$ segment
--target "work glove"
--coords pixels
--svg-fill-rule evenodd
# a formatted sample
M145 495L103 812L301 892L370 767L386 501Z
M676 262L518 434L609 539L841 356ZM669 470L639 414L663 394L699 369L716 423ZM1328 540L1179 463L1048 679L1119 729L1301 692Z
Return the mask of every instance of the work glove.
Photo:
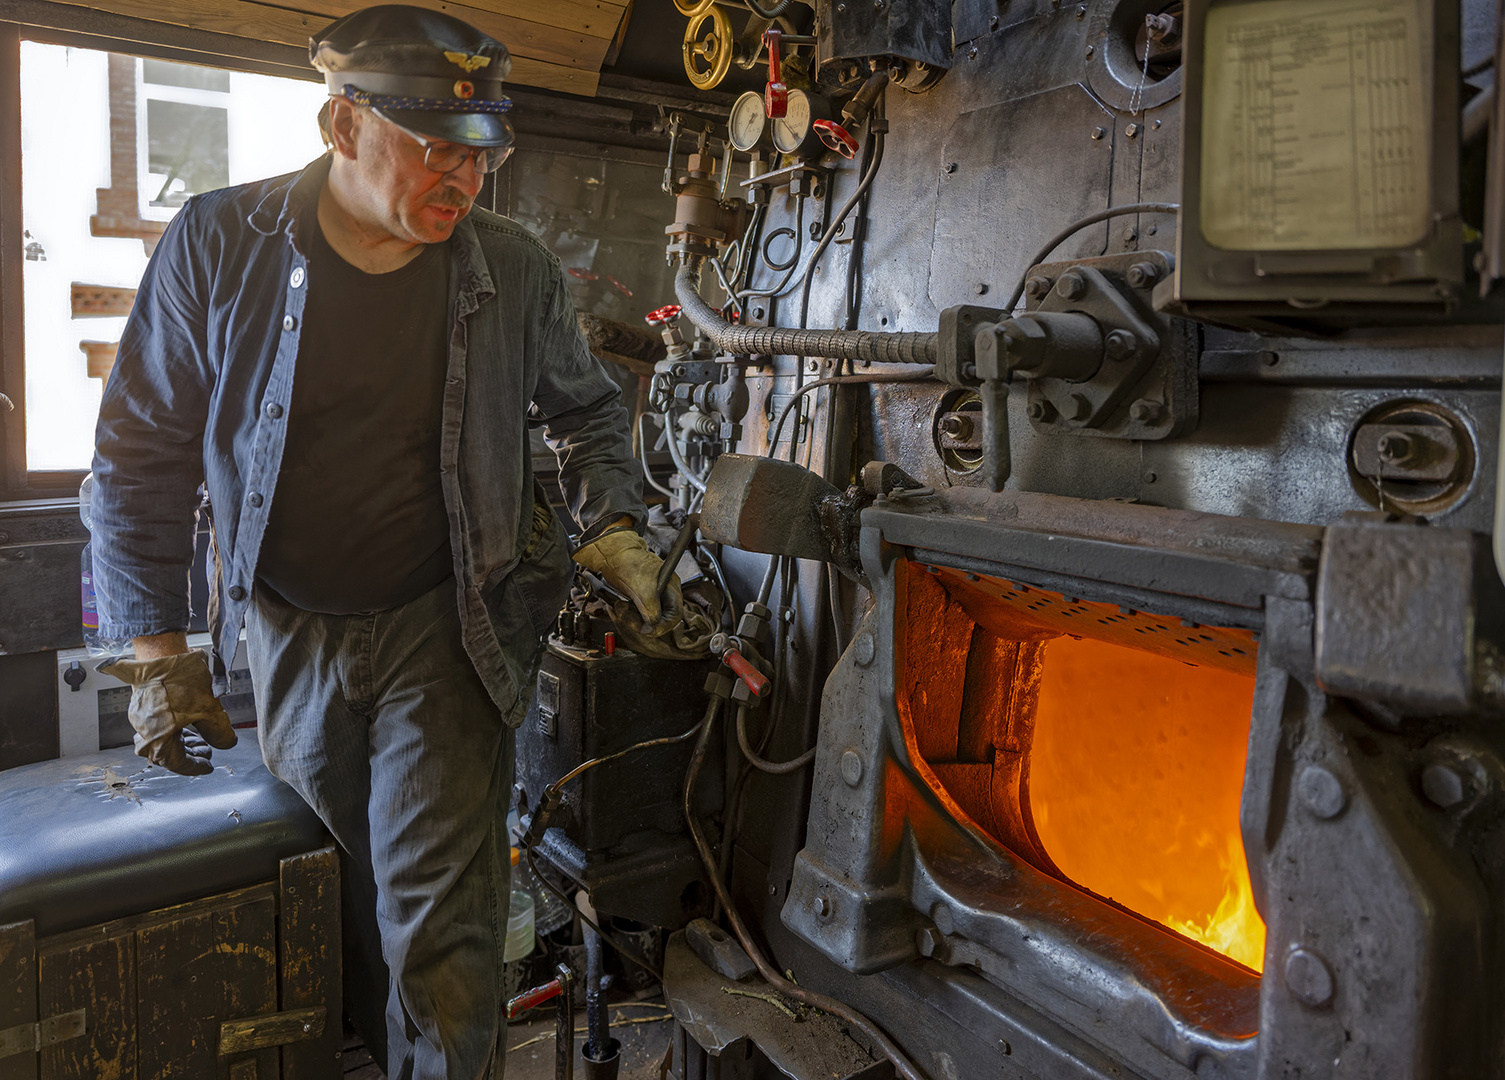
M668 634L681 621L683 605L678 576L671 575L660 596L656 582L663 566L662 560L649 551L643 538L631 528L621 528L609 531L576 551L573 558L580 565L605 579L608 584L631 601L643 618L643 633L656 637Z
M151 660L118 659L99 666L99 671L132 685L128 717L135 731L135 753L164 768L183 775L204 775L213 771L210 747L227 750L237 744L237 737L227 713L214 694L207 658L199 650ZM195 732L184 733L191 724Z

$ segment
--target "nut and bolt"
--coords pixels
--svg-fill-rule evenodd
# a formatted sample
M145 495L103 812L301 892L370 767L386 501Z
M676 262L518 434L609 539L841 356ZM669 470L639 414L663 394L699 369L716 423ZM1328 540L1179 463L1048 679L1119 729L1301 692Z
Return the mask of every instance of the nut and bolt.
M1132 288L1140 289L1149 287L1155 284L1159 277L1159 269L1155 264L1146 262L1132 264L1126 273L1126 280Z
M956 173L958 166L956 162L946 162L943 167L945 173L949 174Z
M1416 448L1411 437L1397 432L1391 432L1380 437L1377 446L1378 455L1384 461L1391 464L1398 464L1404 462L1412 456Z
M1138 236L1138 230L1132 226L1124 229L1122 236L1124 243L1129 244L1137 240Z
M986 283L976 283L974 286L974 293L979 296L986 295L989 290L989 285Z
M1095 53L1095 49L1093 45L1088 45L1085 50L1085 54L1087 58L1091 58Z
M1129 139L1135 139L1140 130L1137 123L1131 123L1126 126L1125 133Z
M1025 285L1026 295L1032 299L1039 299L1047 295L1051 288L1053 282L1047 277L1035 275L1028 278Z
M828 897L822 894L816 897L814 903L814 909L815 913L819 918L825 919L830 917L832 910L832 905Z
M1083 423L1090 417L1092 410L1091 401L1082 393L1073 393L1069 397L1062 410L1064 415L1074 423Z
M1091 138L1096 141L1099 141L1105 138L1106 132L1104 128L1100 127L1095 127L1091 133Z
M1041 401L1032 401L1027 406L1026 411L1029 418L1034 421L1043 422L1047 415L1047 406L1045 402Z
M1137 423L1150 424L1158 420L1162 411L1161 403L1148 399L1140 399L1131 406L1130 413L1131 419Z
M1072 301L1080 299L1087 292L1087 282L1084 276L1075 271L1069 271L1062 275L1056 285L1056 290L1065 300Z
M952 414L942 418L939 426L941 433L955 440L965 440L971 436L973 429L971 420L963 416Z
M1109 359L1116 360L1126 359L1138 351L1139 342L1136 336L1130 331L1120 329L1109 332L1104 343L1105 353Z

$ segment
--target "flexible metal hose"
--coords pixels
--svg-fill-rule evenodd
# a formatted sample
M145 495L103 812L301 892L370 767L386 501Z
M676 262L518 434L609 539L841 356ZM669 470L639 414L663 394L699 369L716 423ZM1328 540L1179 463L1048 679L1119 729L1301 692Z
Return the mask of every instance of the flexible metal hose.
M936 333L880 333L865 331L824 330L799 330L771 327L746 327L728 323L699 295L701 256L692 256L676 273L675 292L684 313L722 351L738 355L787 355L897 364L935 364L938 351Z

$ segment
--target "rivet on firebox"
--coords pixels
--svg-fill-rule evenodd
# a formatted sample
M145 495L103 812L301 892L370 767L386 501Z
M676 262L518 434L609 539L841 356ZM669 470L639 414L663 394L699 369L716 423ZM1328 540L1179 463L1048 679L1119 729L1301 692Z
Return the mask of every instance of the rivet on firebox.
M1284 973L1287 987L1298 1000L1313 1008L1323 1007L1331 1001L1335 989L1333 975L1326 961L1314 951L1298 947L1291 952L1286 961Z
M851 787L856 787L860 784L864 770L861 758L854 749L848 749L843 754L840 760L840 769L843 780Z
M852 648L855 662L860 666L866 667L871 664L875 656L875 643L873 637L870 633L860 633L854 641Z
M1346 807L1346 794L1339 780L1327 769L1317 765L1310 765L1301 772L1298 782L1298 792L1302 801L1313 814L1320 818L1329 819L1337 816Z
M824 895L819 895L815 898L814 905L814 910L817 916L822 919L826 919L831 915L832 907L829 899Z

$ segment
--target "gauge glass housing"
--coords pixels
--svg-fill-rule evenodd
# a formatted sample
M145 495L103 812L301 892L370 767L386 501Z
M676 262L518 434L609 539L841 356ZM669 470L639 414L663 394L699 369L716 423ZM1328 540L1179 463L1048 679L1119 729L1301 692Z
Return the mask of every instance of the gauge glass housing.
M763 95L757 91L747 91L738 98L732 106L728 120L728 133L730 141L735 149L742 152L749 152L763 140L767 125Z

